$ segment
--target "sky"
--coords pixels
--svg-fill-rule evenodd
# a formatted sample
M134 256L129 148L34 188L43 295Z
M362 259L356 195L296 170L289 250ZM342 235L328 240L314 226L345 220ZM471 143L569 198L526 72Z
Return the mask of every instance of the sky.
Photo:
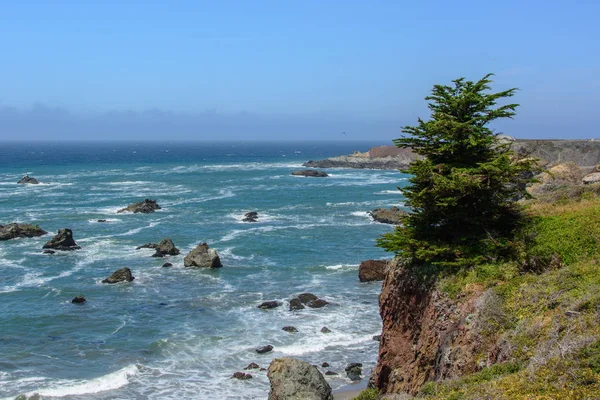
M597 116L600 111L600 1L512 0L493 1L319 0L285 1L161 1L3 0L0 9L0 140L380 140L384 143L402 135L401 128L429 115L425 99L434 84L448 84L461 76L473 81L494 72L493 91L520 88L513 100L521 105L515 119L496 123L494 130L520 138L600 138Z

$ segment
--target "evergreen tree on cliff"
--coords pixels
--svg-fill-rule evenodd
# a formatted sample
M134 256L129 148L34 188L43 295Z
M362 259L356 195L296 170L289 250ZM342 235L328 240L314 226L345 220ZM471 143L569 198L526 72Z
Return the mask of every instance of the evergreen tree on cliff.
M525 187L527 172L532 170L534 159L519 159L510 149L510 143L501 140L487 125L494 120L513 117L518 104L497 105L503 99L513 97L515 89L490 94L491 73L475 83L462 78L454 80L452 86L435 85L428 99L432 117L427 121L419 119L417 126L405 126L402 131L409 135L393 140L397 147L410 147L423 158L413 162L406 172L413 175L408 186L403 191L411 211L396 230L379 238L378 245L386 250L411 257L414 265L426 263L453 266L467 265L485 260L493 260L511 255L514 235L524 220L521 208L515 200L526 195Z

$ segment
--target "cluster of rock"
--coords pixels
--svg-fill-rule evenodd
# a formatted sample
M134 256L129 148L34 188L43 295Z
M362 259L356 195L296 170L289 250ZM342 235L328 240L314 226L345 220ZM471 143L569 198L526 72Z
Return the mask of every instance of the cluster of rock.
M296 176L313 177L326 177L330 176L326 173L322 171L314 170L303 170L301 171L294 171L293 170L292 175Z
M534 196L547 194L556 191L561 188L588 185L600 183L600 165L593 167L580 167L574 163L573 162L563 163L548 167L545 171L535 177L537 182L528 187L528 192Z
M293 298L289 302L289 310L294 311L298 310L305 309L305 306L311 308L322 308L330 304L326 300L318 298L317 296L311 293L303 293ZM256 307L265 310L276 308L284 304L281 301L271 300L269 301L265 301Z
M152 257L157 257L174 256L180 254L180 251L175 246L173 242L170 238L165 238L159 244L153 243L148 243L137 247L136 250L147 248L154 249L156 250Z
M369 212L369 214L373 219L375 221L382 223L398 225L402 224L402 217L408 213L398 207L394 206L390 208L377 208Z
M244 218L241 220L244 222L249 222L253 223L254 222L258 222L258 212L253 211L244 214Z
M157 210L162 209L155 200L145 199L145 200L130 205L124 208L117 211L117 213L131 212L132 213L142 213L146 214L155 212Z
M10 223L6 225L0 225L0 241L1 241L19 238L28 238L40 236L44 235L48 233L42 229L37 225L13 223Z

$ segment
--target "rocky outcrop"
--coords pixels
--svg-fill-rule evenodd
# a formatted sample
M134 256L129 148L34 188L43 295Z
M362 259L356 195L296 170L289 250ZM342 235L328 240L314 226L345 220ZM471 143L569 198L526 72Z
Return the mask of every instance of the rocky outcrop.
M128 268L121 268L113 273L111 276L103 280L102 279L102 283L115 284L113 283L124 282L130 282L134 280L135 279L132 274L130 269Z
M155 200L145 199L145 200L130 205L124 208L117 211L117 213L131 212L132 213L142 213L146 214L148 213L152 213L161 208Z
M20 179L17 183L20 184L39 184L40 182L35 178L25 175L24 177Z
M187 267L214 268L221 268L222 264L219 256L216 250L209 248L208 244L202 243L188 253L188 255L184 259L184 266Z
M136 247L136 250L147 248L154 249L157 251L151 257L160 257L176 255L180 254L180 251L175 246L173 242L170 238L164 238L161 242L157 244L153 243L149 243Z
M78 295L80 296L77 296L71 300L71 303L76 304L82 304L86 302L86 300L84 296Z
M330 176L326 173L322 171L314 170L303 170L301 171L296 171L292 172L292 175L296 176L313 177L326 177Z
M538 182L531 185L528 189L529 193L535 196L536 195L545 194L556 190L562 187L582 184L583 175L581 169L574 163L570 162L556 165L548 169L548 171L540 174L535 177Z
M0 241L13 239L18 238L28 238L40 236L44 235L48 233L42 229L37 225L27 224L12 223L5 225L0 225Z
M398 207L394 206L388 209L384 208L377 208L369 212L369 215L376 221L382 223L398 225L401 224L401 218L408 213Z
M380 344L378 364L372 374L370 383L376 387L383 393L397 393L408 392L414 395L425 382L432 380L452 379L475 371L503 360L503 353L497 348L495 343L482 343L478 331L479 315L486 306L485 293L481 288L473 287L468 294L464 294L458 299L450 299L436 287L434 280L417 277L410 269L403 266L401 261L391 263L379 297L381 315L383 326ZM487 353L489 357L483 361L472 355Z
M72 229L64 228L59 230L57 234L49 241L43 245L43 249L52 249L65 251L69 251L79 249L81 247L77 245L73 238Z
M385 275L387 271L388 264L388 260L365 260L359 265L359 269L358 274L360 282L381 281L385 279Z
M259 222L257 221L258 217L258 213L253 211L254 212L249 212L244 214L244 218L241 220L244 222Z
M317 368L307 362L290 358L280 358L273 360L269 366L267 375L269 379L271 387L268 398L270 400L289 400L293 399L314 400L333 400L331 388Z

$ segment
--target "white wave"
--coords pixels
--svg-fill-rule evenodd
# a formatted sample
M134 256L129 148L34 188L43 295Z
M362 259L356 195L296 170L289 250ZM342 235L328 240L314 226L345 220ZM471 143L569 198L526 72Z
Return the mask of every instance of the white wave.
M335 265L325 266L324 268L328 270L354 270L358 268L358 265L354 264L339 264Z
M369 219L372 219L370 214L368 213L370 212L362 211L355 211L350 213L351 215L359 217L365 217Z
M148 181L119 181L117 182L108 182L103 184L108 185L133 185L150 184L154 184L154 182Z
M129 379L137 374L139 370L138 365L132 364L112 373L90 380L62 380L55 383L50 387L33 391L26 395L30 396L36 393L42 396L56 397L73 396L78 396L97 393L121 388L129 383Z
M298 168L302 166L301 163L270 162L246 162L248 163L212 164L203 165L181 166L175 167L170 170L173 173L191 173L205 171L216 171L243 170L268 170L276 168Z
M48 276L44 277L41 273L37 272L33 272L27 273L23 276L21 282L13 285L9 285L2 288L0 288L0 293L7 293L14 292L22 288L33 287L40 287L47 283L57 279L69 276L78 271L81 267L75 267L75 268L62 272L55 276Z
M80 242L84 242L95 241L99 239L108 239L114 237L129 236L137 234L143 230L148 229L161 224L161 221L154 221L145 226L140 227L129 230L123 233L115 234L100 236L84 238L77 241Z
M403 193L401 189L397 189L395 190L384 190L377 192L373 193L375 194L380 195L403 195Z
M116 218L100 218L105 220L105 223L117 222L121 222L123 220ZM88 222L91 223L101 223L103 222L99 222L98 219L89 219Z
M317 336L312 336L296 343L288 346L277 347L277 351L286 355L298 356L310 353L315 353L320 352L331 347L348 347L354 345L372 341L372 335L366 335L357 337L353 337L349 335L338 333L334 331L334 332Z

